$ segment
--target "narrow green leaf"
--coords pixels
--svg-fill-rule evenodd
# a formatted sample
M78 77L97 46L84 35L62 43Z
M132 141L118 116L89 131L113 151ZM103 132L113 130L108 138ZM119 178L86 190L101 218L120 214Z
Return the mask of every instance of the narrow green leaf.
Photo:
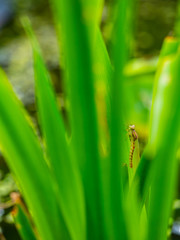
M17 99L3 71L0 69L0 92L1 90L0 99L0 139L2 151L10 168L14 174L21 188L26 201L31 212L39 233L43 240L52 240L57 239L60 233L59 230L58 210L54 190L55 186L46 163L43 156L43 152L38 141L37 136L36 137L27 119L27 115L23 109L23 108Z
M115 34L114 61L114 75L112 80L111 91L112 100L111 103L111 121L110 125L111 135L111 147L110 170L110 204L112 215L113 225L112 223L113 239L119 239L119 235L124 240L128 239L127 226L125 220L125 216L123 199L122 188L122 171L123 163L127 163L129 154L128 145L128 140L127 127L124 123L125 119L125 96L124 79L125 81L124 72L124 68L127 61L128 51L126 33L126 29L129 25L128 11L128 7L131 6L131 1L121 0L118 6L116 30Z
M71 155L71 151L70 146L67 145L66 137L66 133L62 117L59 112L54 93L50 82L50 78L43 61L40 51L40 49L28 21L24 19L25 28L31 40L33 49L34 59L35 85L37 100L37 106L40 123L41 128L45 139L45 145L47 150L47 154L49 157L50 165L58 185L58 198L62 215L69 231L72 239L84 239L86 232L84 200L82 185L80 178L80 174L78 168L78 163L75 158Z
M97 29L96 40L94 46L94 51L93 56L94 54L93 63L93 71L97 82L98 81L104 81L108 88L109 91L109 89L111 80L113 72L113 71L110 59L104 41L100 30L98 26Z
M12 192L11 195L13 201L16 205L14 207L12 212L12 216L13 216L16 227L19 233L23 240L35 240L37 239L33 231L33 227L31 222L26 209L20 197L19 193Z
M152 179L150 172L152 162L155 156L156 150L161 142L162 141L161 136L164 129L169 123L168 113L166 110L167 107L163 100L165 97L169 87L168 83L166 84L162 83L166 80L163 79L170 79L173 71L170 71L170 67L172 59L176 53L178 48L179 40L174 38L167 37L164 42L160 55L157 72L155 77L153 97L151 112L150 123L150 127L149 142L141 159L138 169L137 169L134 181L135 185L139 181L139 191L141 202L141 207L142 207L147 196ZM159 99L157 103L155 103L155 99Z
M110 113L110 84L112 77L113 71L109 56L100 30L97 26L97 31L96 38L92 53L93 54L92 63L92 68L94 77L95 93L95 97L98 116L99 143L101 156L104 158L105 157L109 154L109 135ZM107 167L108 161L104 161L103 160L102 165L107 165L103 167ZM105 189L106 189L106 185L103 179L103 184Z
M166 59L159 69L159 80L154 92L152 116L152 130L153 128L157 129L155 140L153 133L151 136L150 143L155 157L152 163L152 172L151 170L152 182L149 215L149 226L147 239L166 239L166 232L174 193L177 170L177 157L176 157L178 141L178 135L180 128L179 121L180 123L180 97L179 92L180 84L179 80L180 74L179 70L180 62L180 53L178 49L177 54ZM156 221L161 223L161 227L157 226Z
M102 202L101 170L102 169L99 157L99 150L98 148L99 144L97 124L97 119L95 103L94 88L94 78L92 68L92 53L94 37L93 29L89 28L94 27L92 23L92 9L96 7L96 2L75 0L60 1L54 0L53 2L57 12L56 17L58 24L62 24L62 30L65 50L66 64L66 86L67 86L70 103L70 118L72 134L72 144L74 148L74 154L78 160L81 168L85 193L87 218L87 239L103 239L103 233ZM86 7L91 5L91 9Z

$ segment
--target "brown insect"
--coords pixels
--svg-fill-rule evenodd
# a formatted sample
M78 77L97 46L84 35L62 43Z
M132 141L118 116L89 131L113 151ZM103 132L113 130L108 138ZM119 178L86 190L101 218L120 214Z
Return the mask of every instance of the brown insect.
M135 130L135 125L130 125L129 128L129 136L131 143L130 149L129 160L129 167L132 168L133 168L133 156L135 148L135 142L138 138L138 136Z

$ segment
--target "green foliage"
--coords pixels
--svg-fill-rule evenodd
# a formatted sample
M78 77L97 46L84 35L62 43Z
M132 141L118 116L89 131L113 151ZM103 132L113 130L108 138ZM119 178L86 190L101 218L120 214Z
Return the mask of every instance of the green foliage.
M35 233L33 230L32 226L30 222L30 217L24 204L20 197L19 193L13 192L11 193L11 197L14 203L16 204L12 212L13 217L17 228L23 240L36 240Z
M0 71L0 135L1 149L26 201L31 217L27 214L25 209L19 205L19 214L14 220L22 225L21 234L26 240L35 238L30 227L32 223L28 218L33 219L32 230L36 229L36 239L50 240L59 239L68 240L101 239L144 240L165 239L168 221L170 215L176 180L177 159L176 155L178 144L180 109L179 81L180 73L179 67L180 61L179 40L174 38L167 38L161 52L158 65L154 62L147 65L140 63L139 71L133 70L132 65L127 65L129 52L128 45L130 39L126 35L126 30L132 27L134 0L124 0L118 1L114 31L111 61L105 46L98 24L102 6L102 1L62 0L51 0L58 36L62 40L65 53L65 85L69 106L68 110L70 133L66 129L62 113L59 111L55 93L52 86L50 77L45 65L38 42L32 30L28 19L23 18L22 22L31 42L33 53L37 112L42 137L38 136L29 117L13 91L3 71ZM135 77L153 73L156 69L150 124L149 142L140 160L137 139L135 143L136 148L133 156L133 145L131 145L134 167L129 167L130 142L127 130L129 121L133 121L131 110L133 102L131 83L130 77ZM31 238L26 234L31 231Z

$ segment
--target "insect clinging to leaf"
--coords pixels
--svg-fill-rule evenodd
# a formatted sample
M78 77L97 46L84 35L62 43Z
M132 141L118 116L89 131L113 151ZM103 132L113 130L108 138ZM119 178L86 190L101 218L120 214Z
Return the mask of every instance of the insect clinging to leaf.
M129 130L128 128L129 133L129 137L131 142L130 150L129 159L129 167L132 168L133 168L133 158L135 147L135 142L138 138L138 136L135 130L135 125L129 125Z

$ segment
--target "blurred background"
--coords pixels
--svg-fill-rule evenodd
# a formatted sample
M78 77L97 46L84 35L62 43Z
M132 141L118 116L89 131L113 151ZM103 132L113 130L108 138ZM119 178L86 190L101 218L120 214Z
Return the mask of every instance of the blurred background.
M63 112L65 117L65 104L62 80L63 62L63 49L58 49L56 36L53 19L48 0L0 0L0 66L4 69L14 88L18 96L30 114L35 124L37 124L36 119L36 111L34 103L34 85L31 48L20 21L21 16L27 15L31 20L34 29L42 48L44 58L51 75L52 80L57 93L62 105L64 105ZM177 0L139 0L137 6L137 14L133 29L134 33L134 37L131 43L131 60L126 69L127 83L132 94L134 104L131 108L131 114L130 121L137 126L137 130L139 137L141 150L142 152L147 140L149 113L151 107L152 91L154 76L156 69L159 54L164 38L168 35L173 35L173 30L177 12ZM110 50L112 36L115 5L115 1L109 0L105 0L100 27L108 50ZM17 188L2 156L0 154L0 205L9 200L9 194L13 191L17 191ZM6 240L15 240L20 238L15 228L10 213L11 208L4 209L0 206L0 239L4 239L1 235L2 230ZM177 210L174 217L176 221L179 221L177 212L179 208L180 204L177 199L175 206Z

